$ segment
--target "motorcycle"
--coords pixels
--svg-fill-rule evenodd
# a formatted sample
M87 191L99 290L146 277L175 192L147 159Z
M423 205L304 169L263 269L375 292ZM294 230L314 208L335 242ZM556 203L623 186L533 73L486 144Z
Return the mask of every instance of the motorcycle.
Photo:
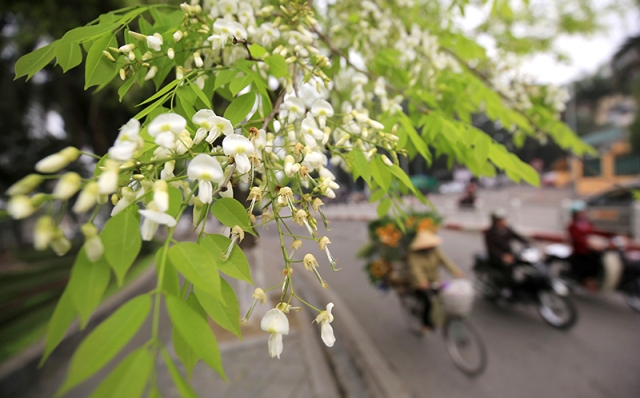
M597 278L599 287L598 292L605 293L617 291L622 293L627 304L636 311L640 312L640 263L628 260L625 254L625 243L623 238L615 237L610 240L602 255L602 266ZM545 263L552 274L556 275L561 279L571 288L578 288L582 284L575 276L574 270L580 266L572 255L572 247L562 244L552 244L545 248L546 259Z
M511 303L522 303L534 305L545 322L558 329L569 329L577 322L577 310L569 295L570 291L566 285L559 279L551 276L542 260L542 255L539 249L527 247L517 255L515 263L511 267L513 281L507 288L502 281L504 277L501 271L490 264L487 257L483 255L476 255L473 268L477 281L479 289L487 300L495 302L501 299Z

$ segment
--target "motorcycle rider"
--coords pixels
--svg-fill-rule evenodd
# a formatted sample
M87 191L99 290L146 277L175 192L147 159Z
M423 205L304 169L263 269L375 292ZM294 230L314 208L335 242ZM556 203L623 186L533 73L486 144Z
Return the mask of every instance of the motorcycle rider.
M438 247L443 239L427 229L418 233L410 245L410 252L408 258L411 280L416 295L424 304L424 309L421 318L424 332L432 331L434 324L431 315L431 302L429 288L432 283L439 283L439 268L442 264L450 274L457 278L462 278L464 274Z
M571 272L573 277L584 285L590 291L598 291L598 285L597 280L602 268L602 247L595 246L589 239L589 235L597 235L609 237L613 235L611 234L594 230L593 226L589 221L585 212L586 204L581 201L575 201L572 205L571 209L572 215L572 221L568 226L568 230L573 251L571 258Z
M511 245L513 241L519 241L525 245L529 245L529 241L513 230L508 224L504 210L499 209L491 213L491 225L484 235L489 265L499 272L500 277L497 282L504 288L510 288L514 282L512 276L512 266L516 263L516 258Z

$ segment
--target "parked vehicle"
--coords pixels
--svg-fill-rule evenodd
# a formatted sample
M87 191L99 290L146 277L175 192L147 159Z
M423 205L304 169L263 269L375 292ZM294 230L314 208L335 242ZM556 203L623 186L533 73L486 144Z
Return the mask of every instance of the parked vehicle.
M505 301L509 303L523 303L532 305L536 307L543 320L552 326L559 329L568 329L574 325L577 320L577 310L569 295L569 288L559 279L551 276L546 266L542 261L542 254L537 248L527 247L516 256L516 263L512 266L512 278L514 282L509 288L503 288L499 282L502 278L502 273L490 264L487 257L483 255L476 255L473 269L476 275L478 287L486 299L493 302Z
M598 276L600 292L618 291L622 293L627 304L640 313L640 263L636 261L631 261L625 257L623 241L619 236L610 240L608 248L603 252L602 261L602 268ZM571 255L571 247L561 244L555 244L545 247L546 263L551 273L562 279L570 288L580 287L580 282L576 279L573 270L580 266Z
M633 231L633 205L635 201L633 191L640 190L640 182L623 187L615 188L586 199L587 208L586 209L587 217L593 225L595 229L622 235L633 236L635 231Z

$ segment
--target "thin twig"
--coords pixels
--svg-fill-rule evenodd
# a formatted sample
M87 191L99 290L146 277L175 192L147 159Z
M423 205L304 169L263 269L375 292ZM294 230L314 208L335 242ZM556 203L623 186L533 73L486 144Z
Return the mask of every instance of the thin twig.
M285 96L286 90L282 89L278 96L278 97L271 112L265 119L262 126L262 129L266 129L268 125L275 116L279 111L279 109L284 99L284 94Z
M230 171L223 182L214 190L211 196L213 197L214 196L220 192L223 188L226 188L236 168L237 163L235 163L231 165L231 169Z

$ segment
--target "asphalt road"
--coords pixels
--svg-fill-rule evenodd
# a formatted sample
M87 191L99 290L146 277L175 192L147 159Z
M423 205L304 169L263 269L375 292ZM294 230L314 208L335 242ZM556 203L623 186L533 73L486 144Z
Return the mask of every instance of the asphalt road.
M399 311L399 302L393 293L384 293L371 286L363 270L364 261L356 258L357 249L366 241L366 224L358 222L332 222L332 231L326 232L333 243L331 249L342 269L338 272L331 271L325 261L321 261L320 273L329 284L343 299L369 333L382 352L416 397L437 398L563 397L568 398L630 398L640 396L640 315L627 307L618 295L600 296L577 295L575 299L579 310L578 324L570 331L558 331L545 324L533 308L520 306L497 306L478 299L471 318L481 333L488 349L489 361L486 373L475 379L469 379L457 370L449 359L440 336L430 338L418 338L409 333ZM473 254L482 250L481 236L474 233L442 231L445 241L443 248L453 261L466 271L470 268ZM266 258L274 258L269 254L275 242L274 231L264 232L262 245ZM316 249L306 242L304 249L313 252L319 260L326 258ZM340 322L340 308L334 308L335 322Z

